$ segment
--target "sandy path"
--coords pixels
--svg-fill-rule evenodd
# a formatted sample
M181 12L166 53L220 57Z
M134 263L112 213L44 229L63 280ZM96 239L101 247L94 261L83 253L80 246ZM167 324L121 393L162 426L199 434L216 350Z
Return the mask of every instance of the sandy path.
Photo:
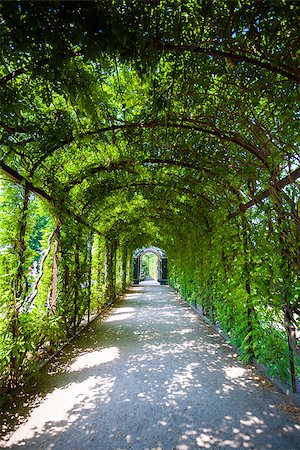
M1 441L2 447L29 449L96 449L100 450L127 449L143 450L147 449L184 450L203 448L218 449L300 449L300 427L292 416L284 412L286 403L285 397L267 384L261 383L256 371L237 362L230 347L204 324L196 316L186 305L179 303L177 298L167 287L141 285L131 289L125 300L113 309L112 314L104 321L98 321L90 327L89 332L77 339L75 352L61 363L61 371L50 373L45 381L47 388L42 400L32 411L27 420L11 436L9 441Z

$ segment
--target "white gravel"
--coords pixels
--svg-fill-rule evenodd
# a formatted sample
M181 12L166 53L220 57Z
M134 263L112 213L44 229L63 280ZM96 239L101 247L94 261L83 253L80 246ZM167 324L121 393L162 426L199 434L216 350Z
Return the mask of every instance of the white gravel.
M151 284L142 284L131 289L124 301L118 304L104 321L97 320L84 335L76 339L76 348L66 361L61 360L61 370L51 372L46 376L41 387L45 392L39 404L35 406L26 420L8 439L0 442L1 448L44 449L86 449L109 450L132 449L136 450L157 449L169 450L214 449L300 449L300 427L295 417L284 411L288 409L288 400L278 391L263 381L255 369L238 362L231 347L196 316L168 287Z

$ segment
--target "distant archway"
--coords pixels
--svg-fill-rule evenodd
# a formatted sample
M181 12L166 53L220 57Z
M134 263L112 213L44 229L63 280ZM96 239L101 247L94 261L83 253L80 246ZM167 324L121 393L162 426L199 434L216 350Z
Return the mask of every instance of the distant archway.
M153 280L158 281L159 276L158 271L158 256L155 254L151 252L152 253L145 253L141 259L142 267L141 266L142 276L143 280Z
M168 284L168 262L166 253L162 249L155 247L146 247L148 248L143 248L135 250L133 254L133 283L138 285L142 278L142 259L144 255L148 253L152 253L156 255L158 259L157 276L158 282L162 285Z

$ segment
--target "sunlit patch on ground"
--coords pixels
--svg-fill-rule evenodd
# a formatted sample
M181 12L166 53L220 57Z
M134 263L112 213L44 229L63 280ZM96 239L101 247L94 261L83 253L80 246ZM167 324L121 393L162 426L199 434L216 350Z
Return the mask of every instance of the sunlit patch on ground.
M90 368L107 362L112 361L119 357L119 347L109 347L98 351L90 351L77 357L75 361L68 367L68 372L77 371L87 368Z
M106 322L110 323L113 322L123 321L128 319L132 317L132 314L130 313L124 313L122 314L114 315L106 319Z
M300 427L297 423L294 412L284 411L282 395L262 383L258 374L254 369L238 362L232 348L204 324L165 287L138 286L131 290L125 301L112 308L110 316L93 324L87 332L76 340L64 358L58 358L41 384L41 388L48 391L10 440L1 442L3 447L30 450L42 448L109 450L147 450L160 449L192 450L199 448L214 450L218 448L235 449L296 449L300 441Z
M43 401L30 415L27 422L17 430L13 437L12 442L14 444L42 435L47 431L47 435L54 436L70 428L75 421L81 416L94 409L96 400L107 404L110 400L110 392L113 387L115 381L115 377L99 377L93 376L78 382L74 382L56 389L51 393L47 395Z
M242 367L232 366L227 366L229 367L225 367L224 370L226 377L230 378L231 379L238 379L245 375L246 373L246 369Z

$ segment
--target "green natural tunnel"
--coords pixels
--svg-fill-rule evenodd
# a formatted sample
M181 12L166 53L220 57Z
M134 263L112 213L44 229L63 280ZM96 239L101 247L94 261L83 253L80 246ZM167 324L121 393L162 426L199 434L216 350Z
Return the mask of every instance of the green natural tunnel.
M83 321L90 319L132 282L133 251L154 246L165 250L168 257L168 282L188 301L200 305L204 314L226 332L245 360L254 357L269 368L270 373L288 382L296 393L299 374L300 259L299 240L300 225L299 208L299 80L299 3L292 1L211 1L117 0L113 1L0 2L0 147L1 157L0 204L0 391L12 390L48 355L77 331Z

